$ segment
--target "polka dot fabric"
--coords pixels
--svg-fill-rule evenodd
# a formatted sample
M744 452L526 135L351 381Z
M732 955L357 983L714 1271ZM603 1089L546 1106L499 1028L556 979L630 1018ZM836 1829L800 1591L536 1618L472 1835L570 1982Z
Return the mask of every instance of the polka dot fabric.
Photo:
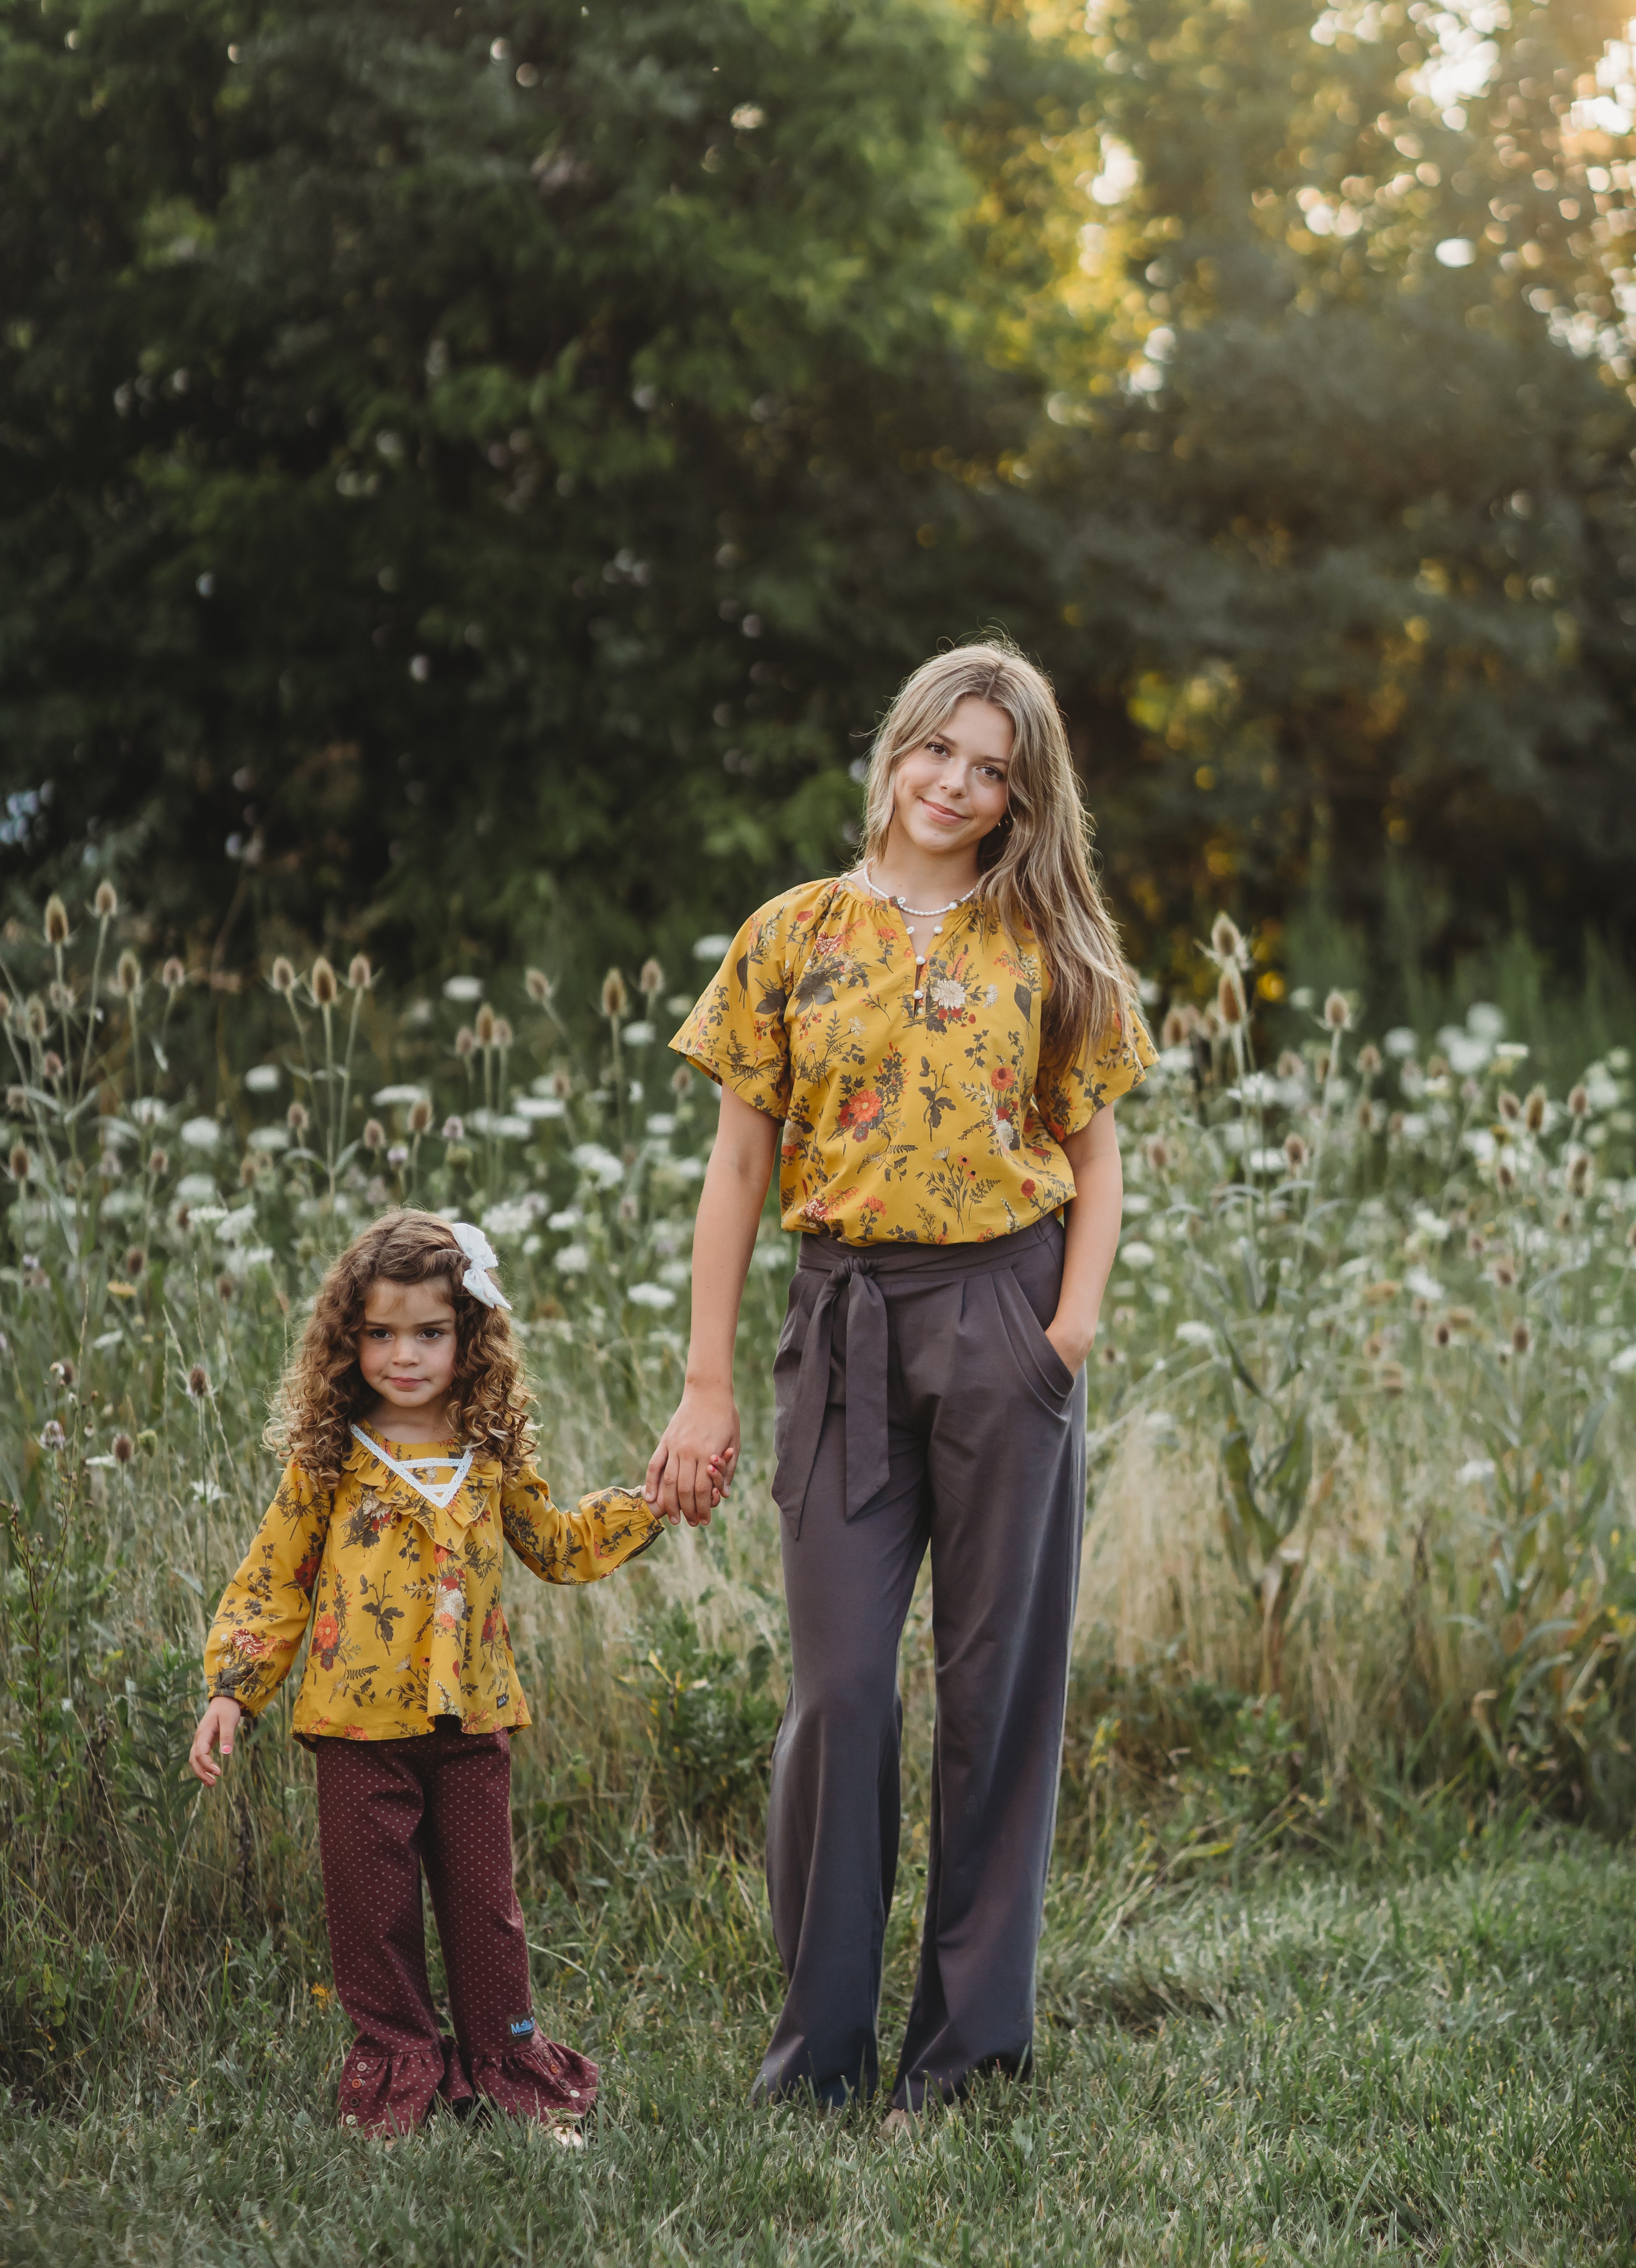
M483 2097L502 2110L553 2124L585 2115L596 2099L596 2066L534 2031L527 1942L514 1886L511 1836L509 1736L503 1731L468 1734L443 1718L429 1734L385 1741L316 1740L320 1844L335 1991L358 2033L343 2066L339 2090L340 2124L380 2136L420 2126L438 2099L459 2110ZM444 1954L454 2037L442 2034L427 1980L422 1893L423 1873L431 1893Z

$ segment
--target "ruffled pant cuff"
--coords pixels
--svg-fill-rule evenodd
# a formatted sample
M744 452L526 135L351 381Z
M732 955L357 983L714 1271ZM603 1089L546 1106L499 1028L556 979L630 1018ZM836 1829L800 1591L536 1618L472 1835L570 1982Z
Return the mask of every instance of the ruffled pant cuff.
M560 2043L538 2037L500 2056L474 2056L469 2069L477 2093L500 2110L555 2125L588 2115L595 2102L600 2081L596 2065Z
M475 2095L455 2041L446 2036L438 2045L386 2051L365 2042L356 2043L345 2059L340 2080L338 2107L340 2125L377 2139L414 2131L424 2124L438 2100L461 2115L475 2107Z

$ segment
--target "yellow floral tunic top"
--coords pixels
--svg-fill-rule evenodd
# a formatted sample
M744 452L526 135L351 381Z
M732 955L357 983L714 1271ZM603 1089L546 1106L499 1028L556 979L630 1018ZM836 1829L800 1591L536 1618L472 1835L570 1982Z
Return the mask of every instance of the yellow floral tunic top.
M781 1216L786 1230L835 1233L848 1243L979 1241L1011 1233L1072 1201L1075 1184L1061 1145L1141 1079L1156 1053L1134 1009L1072 1057L1043 1047L1041 1017L1050 980L1034 939L1017 944L995 917L971 904L943 917L917 985L913 947L899 912L851 877L806 884L764 905L739 932L719 972L670 1045L710 1076L784 1124L780 1167Z
M576 1513L560 1511L531 1466L507 1484L498 1459L476 1457L453 1500L438 1506L357 1440L334 1491L316 1487L291 1463L217 1609L204 1653L210 1696L229 1695L254 1715L265 1706L294 1663L311 1612L313 1638L294 1714L295 1736L377 1740L427 1734L438 1715L457 1716L468 1734L522 1727L532 1721L517 1675L499 1594L505 1543L544 1581L581 1584L604 1576L655 1541L664 1524L638 1492L615 1488L583 1498ZM401 1459L461 1454L460 1445L382 1443Z

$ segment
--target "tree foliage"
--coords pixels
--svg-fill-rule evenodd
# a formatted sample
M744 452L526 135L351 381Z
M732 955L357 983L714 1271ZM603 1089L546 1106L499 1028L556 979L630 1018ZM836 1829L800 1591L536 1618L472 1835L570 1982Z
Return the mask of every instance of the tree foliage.
M547 925L601 951L695 924L844 857L862 739L902 673L940 640L999 622L1054 669L1070 712L1119 908L1145 952L1224 896L1266 918L1315 887L1368 918L1395 864L1446 944L1522 904L1546 930L1628 922L1636 579L1623 254L1630 179L1588 75L1618 25L1603 7L1371 5L1317 15L1306 0L1109 0L1089 18L944 0L505 0L434 9L424 0L13 0L0 23L0 725L8 798L0 850L15 874L134 865L166 929L236 961L291 931L372 939L400 961Z

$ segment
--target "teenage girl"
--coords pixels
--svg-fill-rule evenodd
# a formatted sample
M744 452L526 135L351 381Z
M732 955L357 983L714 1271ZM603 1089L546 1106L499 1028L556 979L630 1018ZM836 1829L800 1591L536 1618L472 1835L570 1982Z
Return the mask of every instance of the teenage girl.
M600 1579L655 1541L664 1520L636 1493L611 1488L562 1513L534 1470L527 1394L490 1247L477 1228L397 1210L364 1230L326 1275L302 1343L287 1373L272 1436L290 1461L275 1498L217 1613L204 1652L210 1697L189 1759L207 1787L217 1784L242 1715L260 1713L292 1665L311 1615L313 1638L292 1720L296 1737L315 1753L321 1853L335 1991L357 2030L340 2079L340 2122L381 2137L421 2124L437 2100L465 2116L483 2099L575 2140L598 2088L596 2066L535 2032L523 1922L512 1881L509 1735L530 1722L499 1599L505 1543L542 1580L578 1583ZM446 1970L454 2038L442 2035L427 1983L421 1874L431 1889Z
M650 1462L645 1494L659 1511L700 1524L733 1477L741 1434L732 1382L736 1314L776 1154L783 1226L802 1238L774 1371L777 1469L793 1681L773 1758L767 1860L772 1922L788 1984L757 2089L835 2104L877 2087L876 2011L899 1834L898 1640L923 1556L932 1552L937 1704L924 1946L888 2124L917 2115L931 2088L953 2097L978 2069L1025 2070L1031 2051L1035 1956L1053 1827L1085 1497L1085 1364L1119 1236L1123 1184L1111 1106L1154 1058L1087 856L1087 827L1061 718L1048 681L1007 648L971 644L929 660L904 683L875 740L868 779L864 854L854 872L786 892L752 916L672 1046L721 1085L720 1123L697 1211L686 1391Z

